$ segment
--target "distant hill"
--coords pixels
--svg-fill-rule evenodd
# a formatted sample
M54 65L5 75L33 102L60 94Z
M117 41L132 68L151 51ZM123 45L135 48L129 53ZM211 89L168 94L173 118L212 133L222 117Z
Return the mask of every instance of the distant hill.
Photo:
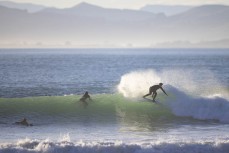
M201 6L198 6L188 10L189 11L186 11L182 13L176 15L176 17L179 17L181 19L187 19L185 20L192 18L201 18L206 19L206 17L208 18L217 17L217 16L221 18L228 17L229 10L229 6L221 5L205 5Z
M147 5L139 9L142 11L145 11L155 13L163 13L168 16L169 16L182 13L189 10L190 9L194 7L195 6L176 5Z
M229 35L229 6L219 5L203 5L205 6L200 6L190 9L190 10L183 13L172 16L171 16L169 20L174 22L175 26L179 25L179 26L183 27L180 30L181 34L186 35L184 34L188 32L194 36L200 35L199 36L199 40L196 36L197 40L204 41L210 41L214 40L227 39ZM190 37L186 40L188 40L192 37Z
M47 47L48 46L54 47L58 46L71 47L91 46L96 47L105 47L109 46L126 47L132 46L135 47L142 47L153 46L157 44L169 44L163 42L189 42L189 44L197 44L200 42L212 42L212 44L217 44L215 42L220 41L216 46L227 46L223 44L228 42L219 40L227 40L229 36L229 7L220 5L208 5L196 7L182 13L170 16L166 16L162 14L156 14L142 11L132 10L109 9L100 7L85 3L82 3L71 8L62 9L50 8L46 8L34 13L30 13L24 10L14 9L0 6L0 47L15 46ZM208 47L209 43L205 43L206 47ZM181 43L182 48L184 43Z
M4 6L10 8L14 8L24 10L28 10L26 11L33 13L31 12L36 12L41 10L45 8L45 6L40 5L36 5L28 3L16 3L9 1L0 1L0 6Z
M163 14L154 14L147 12L139 11L135 10L131 10L123 9L125 10L115 9L110 9L104 8L97 6L93 5L83 2L71 8L62 9L52 8L48 8L44 9L41 11L39 12L48 13L52 13L66 15L74 15L83 17L96 18L104 19L109 20L115 21L116 20L133 21L137 21L150 20L155 18L159 16L163 17Z

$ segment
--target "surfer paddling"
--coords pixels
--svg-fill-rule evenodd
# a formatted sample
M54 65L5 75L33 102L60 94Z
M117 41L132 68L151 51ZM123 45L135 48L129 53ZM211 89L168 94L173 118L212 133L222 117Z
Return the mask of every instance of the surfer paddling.
M21 121L17 122L15 122L15 124L27 126L33 126L33 125L28 123L26 118L23 118Z
M167 94L162 87L163 83L159 83L159 85L155 85L150 87L149 89L149 93L143 96L144 99L147 95L148 96L152 94L153 100L153 102L156 102L155 99L157 95L157 92L155 92L159 89L160 89L168 96Z

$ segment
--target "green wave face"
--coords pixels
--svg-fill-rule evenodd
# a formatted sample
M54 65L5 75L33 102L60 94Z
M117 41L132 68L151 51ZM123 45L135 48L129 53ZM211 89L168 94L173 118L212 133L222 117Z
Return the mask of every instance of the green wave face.
M91 122L101 124L107 124L136 125L151 126L150 124L156 123L159 124L165 122L174 118L174 115L162 104L156 104L146 100L128 99L119 94L100 94L96 95L91 95L93 101L87 101L87 105L83 102L79 102L80 96L75 95L71 96L38 97L20 98L0 98L0 115L4 117L0 120L5 123L13 122L25 117L30 121L31 121L35 124L53 124L74 123L78 123Z

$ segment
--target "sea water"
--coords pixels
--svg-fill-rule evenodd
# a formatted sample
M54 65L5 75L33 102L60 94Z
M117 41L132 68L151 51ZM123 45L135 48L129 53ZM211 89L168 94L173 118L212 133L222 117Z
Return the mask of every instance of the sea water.
M103 153L191 153L229 153L229 49L224 49L0 49L0 153L16 152L27 153L45 152L52 153L89 153L93 152ZM156 104L141 97L148 92L149 87L160 82L164 83L163 87L168 96L159 90ZM86 90L88 91L92 99L87 105L79 100ZM25 117L33 126L22 126L13 124Z

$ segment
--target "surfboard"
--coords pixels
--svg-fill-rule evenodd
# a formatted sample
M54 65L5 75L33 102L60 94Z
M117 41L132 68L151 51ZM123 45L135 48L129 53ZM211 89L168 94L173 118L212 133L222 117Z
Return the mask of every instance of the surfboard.
M142 98L148 101L149 102L158 103L158 101L153 101L152 99L146 98Z

